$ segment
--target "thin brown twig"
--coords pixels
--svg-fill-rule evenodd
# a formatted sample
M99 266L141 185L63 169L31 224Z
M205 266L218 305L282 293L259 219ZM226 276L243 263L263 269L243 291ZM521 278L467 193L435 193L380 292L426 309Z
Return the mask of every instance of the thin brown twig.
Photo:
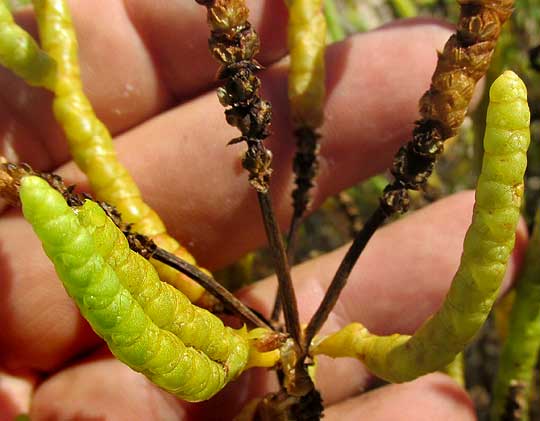
M157 246L151 254L151 257L185 274L205 288L209 292L215 296L228 308L238 315L247 322L251 323L255 326L265 328L272 328L270 324L258 315L213 278L209 275L175 255Z
M294 254L296 249L297 235L298 230L302 221L301 216L295 216L296 214L294 212L288 232L287 239L286 254L289 266L293 265L294 259ZM270 319L272 323L276 323L279 319L281 311L282 303L281 295L278 290L275 297Z
M131 231L130 225L122 222L121 216L114 207L104 202L98 202L112 221L126 236L131 249L146 258L152 257L180 271L198 283L220 300L223 305L237 314L245 321L258 327L271 328L269 323L254 312L220 284L214 278L195 266L190 264L177 256L156 246L152 240L141 234ZM0 196L8 200L11 205L19 205L18 191L21 179L25 176L31 175L38 176L46 180L51 186L62 194L70 206L81 206L85 200L93 200L89 194L79 194L74 192L74 186L66 186L60 176L52 173L42 173L34 171L31 167L25 164L19 165L5 162L0 165Z
M210 51L216 60L222 64L217 77L224 83L218 90L218 97L221 103L226 108L225 115L228 123L240 130L242 135L232 140L228 144L247 143L247 149L241 163L249 174L249 182L257 192L263 220L270 247L274 258L280 293L289 308L285 313L285 323L290 333L300 347L300 330L296 299L281 234L276 222L270 199L269 186L272 156L263 144L263 140L270 134L271 106L269 102L261 98L260 91L261 81L254 73L263 68L254 58L260 47L259 37L248 20L249 11L244 0L195 0L207 8L207 18L211 31L209 42Z
M272 207L270 197L268 193L258 193L259 202L262 213L266 214L264 218L265 229L268 237L273 256L277 278L282 280L279 286L279 293L282 302L287 303L284 307L284 317L287 330L297 344L301 346L301 340L300 325L297 304L285 250L281 234L273 213L271 211Z
M303 349L308 349L313 338L320 329L329 316L337 301L341 292L345 286L351 271L363 250L374 233L378 228L387 219L387 215L380 206L366 222L363 228L359 234L354 240L341 263L321 303L309 323L305 331L304 336Z

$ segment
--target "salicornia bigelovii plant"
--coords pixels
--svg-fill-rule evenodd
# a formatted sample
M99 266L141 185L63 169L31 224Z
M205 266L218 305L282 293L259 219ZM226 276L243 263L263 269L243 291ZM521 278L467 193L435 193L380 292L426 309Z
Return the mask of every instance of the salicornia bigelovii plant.
M311 193L319 167L318 158L324 117L326 24L321 0L285 0L289 11L288 44L290 53L288 97L296 147L293 166L295 187L292 194L293 212L285 242L272 203L272 154L265 141L271 134L272 109L269 100L264 99L256 54L262 48L244 0L195 0L206 9L209 29L208 50L219 63L217 97L225 109L225 121L241 132L228 145L246 143L241 162L256 193L279 284L272 316L268 319L248 307L217 282L208 271L197 266L193 257L168 234L158 214L144 201L134 180L117 158L110 132L97 116L83 89L79 68L77 38L65 0L33 0L39 31L39 43L15 23L6 4L0 1L0 63L28 83L52 92L54 115L67 140L73 159L86 175L96 201L89 195L78 194L54 174L36 172L28 166L4 162L0 170L0 194L12 204L20 204L25 218L32 225L65 288L96 334L103 338L114 356L165 390L191 403L209 399L253 366L276 369L281 389L254 401L243 410L238 419L279 419L318 420L323 414L322 399L314 383L315 360L320 355L358 358L378 377L392 383L406 382L454 364L485 322L496 299L513 249L524 189L530 117L525 84L510 69L501 74L490 86L482 166L476 189L476 199L472 221L464 241L461 261L443 305L412 335L376 335L357 322L327 336L320 333L362 251L379 226L394 215L408 211L410 190L422 190L444 148L444 141L456 135L466 115L477 82L485 75L502 28L513 8L513 0L460 0L461 13L456 31L439 54L431 85L419 102L421 118L415 123L411 141L398 151L390 172L394 178L385 188L377 208L356 235L312 319L300 320L290 267L300 227L311 202ZM510 398L508 391L513 380L523 382L528 393L540 334L535 331L532 347L517 348L514 333L526 328L524 306L532 306L530 318L537 320L540 306L517 304L511 320L514 327L502 354L528 355L525 375L513 373L511 357L503 360L496 388L494 415L502 418ZM536 295L534 283L538 227L527 258L533 275L525 271L517 303ZM241 324L230 328L220 318L225 312L239 317Z

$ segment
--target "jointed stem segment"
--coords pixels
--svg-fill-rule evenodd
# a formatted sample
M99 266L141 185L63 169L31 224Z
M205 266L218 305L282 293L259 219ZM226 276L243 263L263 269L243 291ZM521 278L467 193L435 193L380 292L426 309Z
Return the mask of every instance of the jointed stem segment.
M0 0L0 64L11 70L31 85L42 87L52 90L56 79L56 65L55 60L39 47L33 38L13 21L11 13L4 2Z
M124 235L108 217L100 206L89 200L75 209L70 208L62 195L41 178L34 176L22 177L20 192L24 215L34 228L66 289L96 333L104 339L115 356L134 369L143 373L156 384L186 400L195 401L208 399L241 373L247 366L272 366L279 357L278 351L261 352L255 342L264 332L252 332L250 337L245 328L235 330L224 326L221 320L209 312L191 304L186 296L168 284L161 282L154 268L147 260L130 250Z
M152 238L157 245L175 253L192 264L196 264L194 258L174 239L167 234L163 223L155 211L143 201L139 189L125 167L118 161L109 130L96 116L91 105L83 91L77 55L78 51L76 36L65 0L34 0L34 6L38 21L43 48L57 62L57 72L53 89L55 96L53 107L55 116L65 131L73 158L79 167L86 173L96 197L114 205L122 215L124 221L134 224L134 229ZM154 262L163 280L170 283L182 291L194 302L213 302L205 293L203 288L182 274L159 262Z
M516 226L519 219L527 150L530 141L528 128L530 115L526 100L526 89L520 79L512 72L506 72L494 82L490 91L491 102L488 110L483 167L478 182L473 219L464 241L464 249L460 265L443 305L412 337L405 335L395 335L380 337L372 334L359 323L354 323L314 345L312 353L334 356L349 356L360 358L375 375L392 382L403 382L442 368L451 362L472 339L485 321L499 290L514 243Z

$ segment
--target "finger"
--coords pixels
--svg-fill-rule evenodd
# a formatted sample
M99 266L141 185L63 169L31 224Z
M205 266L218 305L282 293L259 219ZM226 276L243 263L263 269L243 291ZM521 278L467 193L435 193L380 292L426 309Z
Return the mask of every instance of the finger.
M22 414L27 414L29 411L32 392L36 383L36 379L31 375L19 373L15 375L0 371L0 413L3 417L2 420L11 420Z
M185 412L174 397L153 385L141 374L135 372L110 356L101 356L66 369L48 379L41 385L37 389L31 405L30 416L31 420L70 420L81 419L86 420L95 419L111 421L135 420L186 420Z
M209 402L190 404L178 401L171 395L158 389L139 374L111 358L103 358L81 363L62 371L46 381L38 388L34 397L30 415L32 420L67 419L75 418L117 420L131 419L135 420L232 419L250 399L257 396L257 384L252 384L250 389L245 389L246 383L243 379L233 383L235 394L228 393L226 389ZM325 419L343 420L364 418L372 420L432 420L437 413L437 419L454 421L475 419L472 405L465 391L446 376L439 374L432 374L406 384L388 386L328 407L325 411Z
M192 1L153 2L144 0L118 1L101 0L97 1L69 1L79 44L81 72L85 90L98 115L114 134L124 131L155 115L168 107L193 97L210 88L214 81L218 66L208 52L209 29L206 24L205 8ZM3 68L0 75L0 130L12 136L11 147L21 161L28 162L42 170L49 170L69 159L64 138L51 113L51 95L43 90L29 87ZM257 57L265 66L286 55L286 5L280 0L251 1L247 2L250 9L250 20L260 35L263 51ZM32 13L27 9L16 17L18 22L35 36L37 31Z
M179 108L170 111L119 137L117 143L120 157L134 176L146 199L164 219L172 235L189 248L202 264L211 268L222 267L234 261L253 248L264 244L264 233L255 195L240 164L243 145L225 147L226 142L239 134L224 122L223 111L213 93L201 97ZM355 37L328 49L328 96L322 144L318 185L314 192L314 208L329 195L383 170L390 165L394 153L408 137L417 114L417 100L429 84L430 76L436 61L436 48L442 46L449 32L439 25L424 22L398 26ZM269 69L264 78L265 94L274 104L273 135L267 144L274 154L272 184L275 209L282 222L286 223L291 212L292 160L295 144L289 123L286 89L286 67L283 63ZM71 166L61 172L79 184L84 183L84 178ZM368 67L365 57L370 57ZM220 253L208 253L211 249Z
M251 370L229 385L210 401L192 404L178 399L149 382L142 374L137 373L104 352L99 352L98 355L63 370L49 378L38 387L34 396L30 413L31 420L70 419L103 419L108 421L121 420L213 420L226 420L231 419L240 412L243 406L253 398L261 396L266 393L266 373L259 370Z
M159 70L163 81L175 98L183 100L190 98L210 88L219 66L208 51L209 30L206 24L206 9L193 2L149 2L145 0L131 0L126 2L126 11L133 25L139 32ZM279 0L249 0L245 1L250 11L249 20L260 36L261 50L256 59L264 65L268 65L283 57L286 53L287 19L288 14L286 4Z
M195 419L232 419L249 400L257 396L257 384L248 389L244 378L233 384L235 393L228 393L224 390L209 402L190 404L178 401L171 395L158 389L139 374L111 358L99 358L79 364L62 371L46 381L38 388L34 397L30 415L32 420L65 419L83 418L90 419L122 420L126 419L139 420L165 419L170 420ZM325 419L352 420L362 418L373 420L432 420L435 413L438 419L455 421L475 419L472 405L465 391L446 376L439 374L432 374L406 384L388 386L331 406L325 410Z
M349 420L368 419L372 421L401 420L430 421L434 420L443 421L471 421L476 420L475 412L471 401L466 392L450 379L442 374L432 374L405 384L387 386L329 407L325 412L325 420L337 420L344 421Z
M472 215L473 195L469 192L456 195L442 200L378 231L369 243L353 270L337 304L323 328L322 333L334 332L353 321L361 322L374 333L384 335L396 333L412 334L441 304L459 264L463 240ZM295 280L300 312L300 321L307 322L318 306L345 251L343 248L295 268L292 275ZM357 360L343 359L332 360L323 356L320 360L317 376L317 384L326 402L331 403L344 399L369 385L372 378ZM242 299L265 314L269 314L275 294L275 279L270 279L249 288L241 295ZM526 246L526 227L521 223L518 233L515 250L511 258L505 281L505 290L517 274Z

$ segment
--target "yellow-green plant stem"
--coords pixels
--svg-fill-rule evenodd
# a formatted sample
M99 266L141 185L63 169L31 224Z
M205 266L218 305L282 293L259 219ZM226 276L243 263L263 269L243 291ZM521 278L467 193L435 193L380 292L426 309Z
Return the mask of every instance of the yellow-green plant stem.
M391 0L390 2L394 10L397 17L402 18L409 18L414 17L418 15L418 11L416 6L414 2L410 0Z
M118 161L110 133L104 124L97 118L91 105L83 91L78 60L78 45L70 14L65 0L34 0L34 5L43 47L57 62L57 77L53 89L55 96L53 107L55 116L65 132L73 159L88 177L91 186L97 198L113 205L119 210L124 221L133 224L134 230L153 239L158 246L176 254L191 264L195 264L194 258L171 237L167 233L163 223L155 211L144 202L137 186L125 167ZM204 294L204 289L193 281L163 263L152 260L162 279L184 292L193 302L197 302Z
M249 366L266 366L276 364L280 351L259 352L252 342L265 335L269 330L259 328L249 333L244 328L236 330L224 326L221 320L209 312L194 305L179 291L160 281L154 267L144 258L131 250L124 235L97 204L89 200L77 208L70 208L61 194L40 177L29 176L22 178L20 195L24 216L33 226L66 289L96 333L106 341L113 354L121 361L145 375L158 386L188 401L198 401L210 398Z
M292 257L295 246L297 229L310 202L310 189L314 186L318 168L319 135L316 130L323 124L325 89L325 52L327 27L323 12L323 0L289 0L289 11L288 42L290 54L290 63L288 79L288 94L297 148L293 163L296 187L292 193L294 211L290 226L288 237L288 254Z
M499 365L493 391L492 421L501 420L508 400L512 381L516 381L523 386L524 395L523 400L527 406L530 396L530 392L535 373L535 367L540 347L540 210L538 210L535 219L535 227L528 246L522 272L519 277L514 301L510 315L508 334L500 356ZM528 420L527 407L525 407L522 415L524 420Z
M291 57L288 82L288 94L291 107L292 120L295 128L306 127L313 129L320 127L323 121L323 112L325 93L325 69L324 56L326 44L326 22L322 12L322 0L289 0L289 19L288 42Z
M326 19L327 27L328 25L329 42L337 42L342 40L346 37L346 33L344 29L341 21L341 17L334 0L324 0L324 14Z
M48 54L41 49L30 35L14 22L12 15L6 4L2 1L0 4L0 64L9 69L24 80L31 85L53 89L55 81L56 67L55 60L51 58Z
M442 371L450 377L457 383L462 387L465 388L466 385L465 380L465 369L464 365L465 365L464 357L462 353L459 353L456 357L452 362L445 367Z
M527 103L525 84L512 72L505 72L493 84L490 90L490 102L487 115L487 126L484 141L485 152L483 164L476 191L476 201L471 225L466 235L460 265L442 307L411 336L396 334L389 336L376 336L359 323L353 323L342 330L319 341L312 346L312 353L340 357L346 356L359 358L376 375L391 382L405 382L442 368L451 363L473 338L485 321L499 290L513 246L523 193L523 177L527 162L526 153L530 141L529 128L530 115Z

